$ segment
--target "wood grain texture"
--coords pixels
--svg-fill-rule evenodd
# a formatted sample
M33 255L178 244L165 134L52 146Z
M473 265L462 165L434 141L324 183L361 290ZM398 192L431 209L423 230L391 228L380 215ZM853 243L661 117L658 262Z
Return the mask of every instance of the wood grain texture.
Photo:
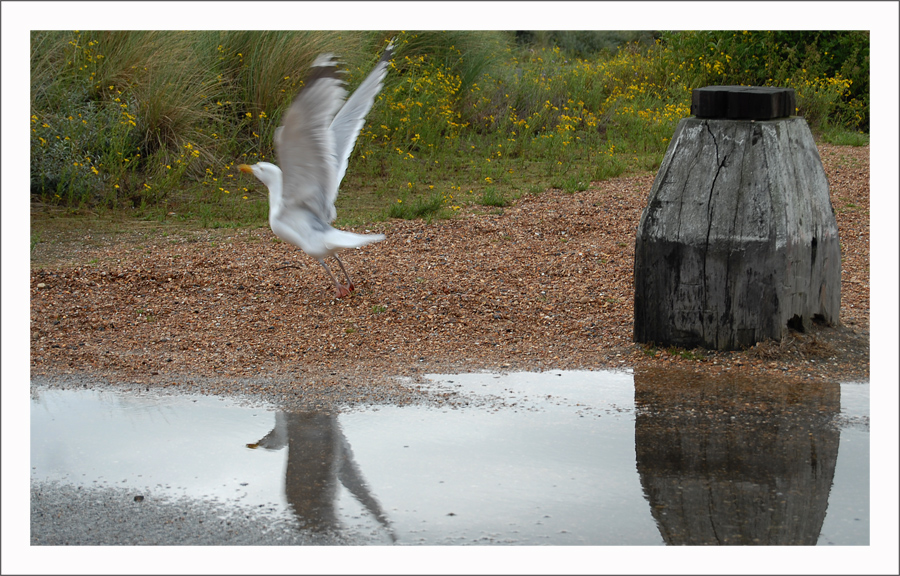
M723 350L739 349L768 338L780 340L790 327L803 330L814 320L833 325L839 322L840 296L840 244L827 181L812 135L804 119L796 117L767 121L749 121L688 118L680 121L654 183L638 227L635 249L635 341L687 347L699 346Z

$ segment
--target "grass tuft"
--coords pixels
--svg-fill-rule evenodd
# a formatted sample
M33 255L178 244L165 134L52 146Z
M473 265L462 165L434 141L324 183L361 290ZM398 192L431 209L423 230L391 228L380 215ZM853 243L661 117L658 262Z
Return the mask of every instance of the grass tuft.
M510 202L502 192L493 187L487 187L483 189L481 197L479 201L480 204L485 206L504 207L510 204Z
M444 201L440 193L433 193L427 196L417 196L406 200L398 199L396 203L390 205L386 215L390 218L410 219L428 218L432 218L438 215L444 207Z

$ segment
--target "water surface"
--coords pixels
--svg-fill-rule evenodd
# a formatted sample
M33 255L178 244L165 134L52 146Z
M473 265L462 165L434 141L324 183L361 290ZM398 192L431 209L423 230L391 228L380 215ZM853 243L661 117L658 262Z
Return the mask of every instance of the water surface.
M420 406L376 407L339 414L283 412L272 406L249 407L232 400L198 396L129 395L111 391L35 389L31 409L31 482L53 481L85 486L126 488L143 498L187 497L288 518L298 530L346 535L353 542L376 544L651 545L674 544L869 544L869 475L868 384L786 386L775 381L749 381L738 378L711 379L681 372L550 372L540 373L429 375L434 390L457 392L468 401L444 408Z

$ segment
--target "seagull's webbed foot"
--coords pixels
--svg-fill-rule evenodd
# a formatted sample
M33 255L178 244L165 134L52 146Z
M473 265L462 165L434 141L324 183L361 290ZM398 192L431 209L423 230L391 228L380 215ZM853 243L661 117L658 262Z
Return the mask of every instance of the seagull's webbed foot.
M349 288L340 284L336 284L335 289L337 299L338 298L342 298L350 295L350 293L353 288L352 286Z
M319 260L320 264L325 268L335 285L335 293L337 298L342 298L350 295L351 291L355 289L351 281L348 286L344 286L339 282L323 260ZM338 260L341 265L342 270L344 265ZM344 270L344 274L346 275L346 270ZM349 275L348 280L349 282Z

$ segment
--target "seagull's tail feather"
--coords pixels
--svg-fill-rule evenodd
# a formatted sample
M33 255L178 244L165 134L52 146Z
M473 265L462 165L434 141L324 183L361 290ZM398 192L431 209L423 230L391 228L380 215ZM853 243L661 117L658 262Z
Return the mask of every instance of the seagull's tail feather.
M347 249L359 247L386 239L384 234L358 234L335 229L331 229L325 235L323 239L325 245L329 250L336 249Z

